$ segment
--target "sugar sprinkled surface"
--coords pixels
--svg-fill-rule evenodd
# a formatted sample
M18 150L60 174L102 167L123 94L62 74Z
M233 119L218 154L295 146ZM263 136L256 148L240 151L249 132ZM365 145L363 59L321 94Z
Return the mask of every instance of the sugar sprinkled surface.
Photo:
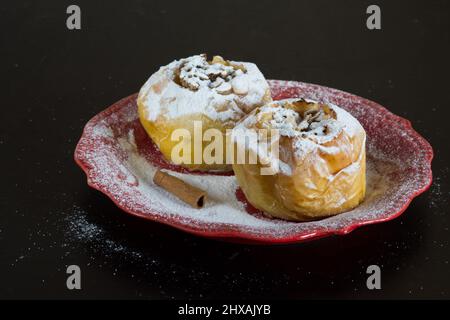
M134 138L133 131L130 131L127 137L118 138L118 145L127 152L128 157L123 164L118 164L122 169L134 174L133 176L139 180L139 184L137 187L142 194L149 196L148 203L151 203L153 209L159 212L165 212L195 219L201 219L206 222L213 223L229 223L233 222L238 224L245 225L264 226L269 220L262 220L245 212L244 204L237 199L235 194L238 187L237 182L234 176L207 175L195 175L187 173L182 173L164 169L164 171L179 178L192 185L208 192L208 200L202 209L198 209L192 208L165 190L157 186L153 182L153 176L158 168L141 156L138 151L134 142ZM125 180L134 180L130 174Z
M324 145L337 137L343 132L352 139L358 135L365 137L366 135L363 128L353 116L341 108L331 103L327 104L329 108L335 112L336 119L326 115L322 109L315 112L307 114L303 118L299 113L287 107L290 103L303 102L316 104L319 102L309 99L294 99L296 98L274 101L250 113L243 121L239 122L235 128L236 133L232 136L236 143L245 146L246 149L250 150L261 158L266 159L266 163L270 163L272 172L276 172L280 171L287 175L291 175L292 169L280 159L278 152L274 153L264 150L262 141L248 144L244 136L249 135L247 130L251 131L260 126L267 129L276 129L280 133L269 143L273 144L281 136L292 138L292 142L286 147L281 146L279 153L283 155L292 152L298 159L302 159L312 152L318 149L325 154L336 154L340 151L337 147ZM360 155L352 166L344 171L357 170L362 160L363 153L358 151Z
M223 122L239 120L254 107L262 103L269 88L264 77L254 63L229 61L231 65L243 66L246 72L217 64L203 66L207 63L204 57L198 55L174 61L166 66L162 67L150 77L140 90L139 97L145 107L148 120L154 121L160 117L164 117L168 119L174 119L185 116L199 113L207 116L211 119ZM176 74L181 70L182 79L188 88L178 85L174 80ZM215 72L224 73L223 78L218 76L214 82L210 81L209 75ZM197 65L201 69L194 69ZM234 70L231 75L230 68Z

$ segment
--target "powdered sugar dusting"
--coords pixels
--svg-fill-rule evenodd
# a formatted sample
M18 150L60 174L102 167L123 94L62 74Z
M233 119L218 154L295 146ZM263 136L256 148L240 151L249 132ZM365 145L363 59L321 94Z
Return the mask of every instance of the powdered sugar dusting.
M335 146L326 146L327 143L333 141L342 133L351 139L359 137L364 140L366 135L362 126L348 112L333 104L324 105L310 99L295 98L274 101L252 112L235 127L234 141L248 150L258 155L262 159L266 159L265 163L270 163L272 172L278 172L278 170L290 176L292 171L288 164L281 160L289 158L291 153L298 159L304 159L307 155L319 150L324 154L336 156L341 150ZM271 144L279 142L280 148L275 152L268 151L267 148L261 148L267 137L255 137L260 140L248 144L245 138L249 133L258 128L264 128L268 130L278 130L278 134L271 138ZM365 147L360 145L355 146L359 156L351 167L352 170L357 170L362 164ZM290 143L284 146L280 143L280 136L290 138ZM294 109L302 105L306 109ZM350 173L350 168L344 172ZM329 173L324 172L324 177ZM283 155L280 160L279 154Z
M139 99L144 106L148 120L154 121L160 117L168 119L174 119L188 115L201 114L208 116L211 120L217 120L225 123L237 121L254 108L265 103L269 87L264 77L254 63L229 61L229 67L218 63L209 64L204 56L197 55L174 61L168 65L161 68L149 78L140 90ZM176 82L177 73L180 77L181 85Z
M289 241L310 238L324 232L345 233L351 230L354 226L388 219L398 214L410 200L412 196L424 190L430 182L430 170L431 148L406 123L374 103L336 90L295 82L270 81L273 95L276 99L300 96L341 106L348 111L360 121L367 133L367 196L363 203L352 211L318 221L300 223L264 218L260 213L249 210L247 204L238 200L235 195L237 185L234 176L189 174L163 163L140 125L137 115L135 96L124 99L89 122L77 148L75 157L87 172L90 185L103 191L123 209L137 215L164 222L198 233L211 232L217 236L236 235L253 239L270 239L274 241ZM192 209L152 183L152 177L155 171L160 166L178 177L208 191L210 199L202 210Z
M195 91L202 87L207 87L214 90L219 93L224 94L231 93L232 86L229 82L235 77L243 74L242 69L235 69L233 66L222 63L209 63L207 60L205 55L198 55L185 59L184 64L180 67L179 76L182 85L185 87ZM222 59L221 62L225 62ZM228 87L228 90L224 89Z

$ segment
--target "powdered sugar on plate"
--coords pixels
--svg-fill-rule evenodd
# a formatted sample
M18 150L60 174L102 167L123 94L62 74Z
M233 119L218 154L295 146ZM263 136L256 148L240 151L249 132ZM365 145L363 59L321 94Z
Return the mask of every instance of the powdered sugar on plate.
M337 90L297 82L269 81L275 99L301 97L334 104L344 108L360 121L367 133L367 196L363 203L352 211L318 221L299 223L266 218L240 197L234 176L190 173L165 161L138 121L136 106L136 95L123 99L92 119L87 125L75 153L75 159L87 174L90 185L106 194L122 209L132 214L165 223L196 234L221 238L231 237L270 242L292 242L329 234L346 233L361 225L388 220L400 214L414 196L425 190L431 182L431 164L432 150L428 143L413 130L407 121L394 115L375 103ZM207 191L209 200L202 209L193 209L162 189L153 184L152 178L156 168L163 168L173 175Z
M144 196L148 195L147 203L151 203L152 208L160 212L167 211L174 214L195 219L199 218L209 223L216 222L229 223L233 221L239 224L264 224L264 221L256 218L252 215L244 214L244 204L237 199L235 194L238 187L235 176L206 175L198 175L178 172L166 169L162 169L170 174L179 178L192 185L208 192L208 199L202 209L195 209L186 204L165 190L155 185L152 180L155 173L158 167L146 160L139 152L134 141L133 129L131 130L126 138L122 137L117 140L119 147L125 150L128 156L126 160L118 165L126 168L129 173L135 173L132 175L128 175L126 181L132 176L137 177L138 181L137 187Z

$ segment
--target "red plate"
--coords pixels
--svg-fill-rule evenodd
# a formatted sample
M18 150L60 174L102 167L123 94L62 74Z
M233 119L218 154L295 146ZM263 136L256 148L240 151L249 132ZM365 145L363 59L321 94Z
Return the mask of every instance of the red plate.
M414 197L428 189L432 180L431 161L434 154L430 144L413 129L409 121L393 114L376 103L339 90L298 82L269 80L274 99L302 97L335 104L347 110L360 121L367 133L367 175L368 185L366 199L360 206L352 211L318 221L301 223L265 218L247 203L241 192L234 190L217 190L222 198L224 192L233 205L227 210L220 199L200 210L190 208L152 184L151 171L156 168L166 168L186 177L196 179L203 177L211 186L233 186L233 176L192 174L165 161L140 124L138 119L135 94L123 99L97 115L88 122L75 151L75 160L86 174L89 185L110 197L118 207L130 214L167 224L179 229L201 236L232 241L266 243L294 243L335 234L347 234L359 226L391 220L404 212ZM214 187L207 190L214 197ZM165 206L168 200L170 205Z

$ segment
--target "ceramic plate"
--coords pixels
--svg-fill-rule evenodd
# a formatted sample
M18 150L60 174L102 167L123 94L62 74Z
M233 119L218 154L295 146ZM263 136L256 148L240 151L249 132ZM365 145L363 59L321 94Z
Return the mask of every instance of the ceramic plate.
M430 144L413 129L409 121L393 114L379 104L348 93L318 85L289 81L269 80L274 100L295 97L302 97L335 104L347 110L360 121L367 133L367 195L363 203L354 210L332 217L317 221L300 223L266 218L249 204L238 187L233 175L218 175L191 173L165 161L140 124L137 113L136 94L122 99L94 117L87 124L75 151L75 160L86 174L89 186L101 191L126 213L162 223L201 236L240 242L273 243L291 243L314 239L330 235L344 235L361 226L391 220L404 212L412 200L430 186L432 180L431 163L433 152ZM193 209L152 183L152 174L158 168L164 168L183 179L208 190L209 200L203 209Z

